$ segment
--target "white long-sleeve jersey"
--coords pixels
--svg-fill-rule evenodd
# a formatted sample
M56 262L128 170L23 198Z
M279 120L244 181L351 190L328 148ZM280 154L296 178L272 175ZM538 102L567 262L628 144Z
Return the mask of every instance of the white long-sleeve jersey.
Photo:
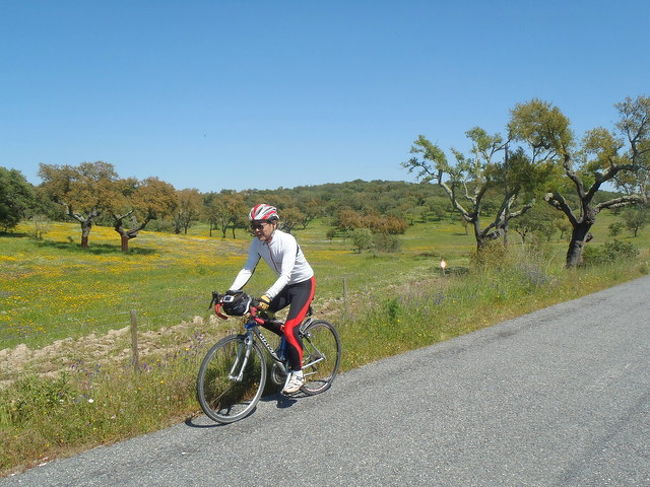
M314 275L313 270L305 258L294 236L276 229L270 242L263 242L256 238L252 242L249 248L247 261L244 267L238 274L230 288L232 290L240 290L248 282L261 258L274 270L278 277L274 284L264 293L272 300L286 285L295 284L310 279Z

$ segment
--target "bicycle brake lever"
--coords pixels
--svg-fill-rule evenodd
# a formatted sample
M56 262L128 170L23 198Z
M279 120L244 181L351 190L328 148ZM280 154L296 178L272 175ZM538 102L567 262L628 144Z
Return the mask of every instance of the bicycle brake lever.
M218 292L214 291L212 291L212 298L209 306L208 309L212 309L213 306L219 303L222 297Z

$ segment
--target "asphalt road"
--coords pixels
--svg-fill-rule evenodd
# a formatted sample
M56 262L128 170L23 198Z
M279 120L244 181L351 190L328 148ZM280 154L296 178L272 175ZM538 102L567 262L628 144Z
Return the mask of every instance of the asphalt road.
M302 485L317 486L593 486L650 486L650 276L581 299L557 305L448 342L361 367L340 377L329 392L318 397L289 400L278 396L264 399L252 417L228 426L216 426L204 417L159 432L55 462L0 480L0 486L120 486L248 486Z

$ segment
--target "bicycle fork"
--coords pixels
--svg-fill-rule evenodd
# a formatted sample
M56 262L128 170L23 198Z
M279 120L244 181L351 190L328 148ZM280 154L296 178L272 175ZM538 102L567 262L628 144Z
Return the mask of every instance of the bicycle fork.
M231 368L228 376L231 381L242 382L245 369L249 360L253 341L251 336L247 334L242 342L238 343L237 354L235 360Z

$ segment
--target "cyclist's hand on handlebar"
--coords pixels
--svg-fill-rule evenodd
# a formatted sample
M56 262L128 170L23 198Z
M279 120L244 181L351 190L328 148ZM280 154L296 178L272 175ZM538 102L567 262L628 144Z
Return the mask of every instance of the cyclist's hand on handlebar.
M258 308L262 310L266 310L268 309L270 305L270 301L271 301L269 297L265 295L263 295L259 298L258 303Z

